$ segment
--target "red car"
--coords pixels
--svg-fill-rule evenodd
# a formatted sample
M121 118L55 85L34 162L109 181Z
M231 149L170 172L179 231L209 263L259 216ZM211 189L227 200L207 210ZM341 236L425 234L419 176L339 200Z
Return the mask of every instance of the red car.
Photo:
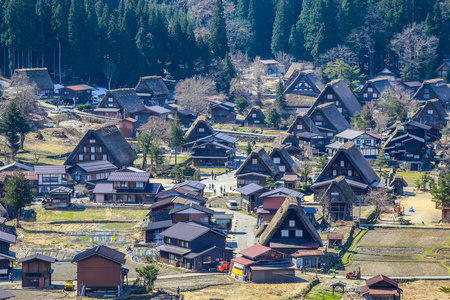
M220 261L218 265L216 267L217 271L222 272L226 272L229 268L229 262L225 261Z

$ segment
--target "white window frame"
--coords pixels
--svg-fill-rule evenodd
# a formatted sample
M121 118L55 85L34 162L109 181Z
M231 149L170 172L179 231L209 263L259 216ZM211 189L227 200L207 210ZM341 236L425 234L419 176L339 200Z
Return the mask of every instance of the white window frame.
M373 93L373 98L377 98L378 97L377 93Z
M257 165L258 164L258 160L255 158L253 158L252 161L252 165Z
M199 132L202 133L206 132L205 131L205 130L202 126L200 129L199 127Z
M295 237L303 237L303 230L295 230Z
M332 170L332 176L337 176L337 170Z
M351 176L353 176L353 171L352 170L348 170L347 176L353 177Z
M431 109L430 109L426 112L429 114L433 114L433 110Z
M256 118L256 116L257 118L256 113L252 113L252 118Z
M104 154L103 153L102 160L107 160L107 156L108 155Z
M274 157L273 160L274 163L276 164L280 164L280 158L278 157Z
M83 154L79 154L78 156L78 160L81 161L85 160L84 159L84 155Z
M288 238L289 236L289 230L281 230L281 237L284 238Z
M144 182L136 182L136 187L139 188L143 188L144 186Z
M368 92L373 92L373 88L372 87L368 87L368 91L367 89Z
M295 227L295 220L289 220L289 227Z
M340 167L345 167L345 162L346 161L342 160L340 162Z
M327 94L327 99L331 100L332 98L333 100L333 95L331 94Z
M95 161L95 155L90 155L90 159L91 161Z
M368 94L366 93L364 93L363 96L364 98L368 98Z

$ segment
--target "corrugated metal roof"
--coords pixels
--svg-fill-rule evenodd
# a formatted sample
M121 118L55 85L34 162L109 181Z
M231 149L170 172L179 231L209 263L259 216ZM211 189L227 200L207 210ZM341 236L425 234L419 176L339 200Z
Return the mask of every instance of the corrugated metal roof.
M56 261L56 259L52 257L48 256L39 253L19 259L19 261L17 262L21 263L35 259L44 261L52 263Z
M341 234L338 233L334 234L327 234L327 239L330 240L330 239L335 240L343 240L344 238L344 234Z
M117 167L113 164L110 162L106 160L102 160L100 161L95 161L89 162L77 163L78 166L87 172L92 172L106 170L117 169Z
M256 192L263 190L267 190L265 188L259 185L254 183L250 183L250 184L244 186L236 190L238 192L245 195L249 195Z
M111 172L108 178L108 181L118 181L139 182L148 182L149 179L151 175L151 173L145 172Z
M55 166L57 165L53 165L49 166L34 166L35 174L39 175L44 174L65 174L66 172L66 166L62 165L61 167L61 165Z
M103 245L101 245L87 250L78 254L73 258L72 263L80 261L93 255L98 255L123 265L126 261L125 254L116 250Z
M114 192L113 184L111 183L97 183L93 191L91 192L94 194L109 194Z
M271 250L271 248L257 244L254 245L239 252L239 254L250 258L254 258L267 252Z
M2 288L0 288L0 299L7 299L15 297L15 295L7 291Z
M15 235L0 231L0 241L3 241L11 244L16 244L16 237Z

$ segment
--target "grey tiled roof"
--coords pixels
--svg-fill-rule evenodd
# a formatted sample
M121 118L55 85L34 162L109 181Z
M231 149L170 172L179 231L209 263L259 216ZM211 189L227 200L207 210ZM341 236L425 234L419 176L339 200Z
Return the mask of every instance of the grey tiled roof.
M78 254L73 258L72 263L81 261L82 260L94 255L98 255L110 260L118 263L122 265L126 262L125 254L116 250L103 245L101 245L85 251Z

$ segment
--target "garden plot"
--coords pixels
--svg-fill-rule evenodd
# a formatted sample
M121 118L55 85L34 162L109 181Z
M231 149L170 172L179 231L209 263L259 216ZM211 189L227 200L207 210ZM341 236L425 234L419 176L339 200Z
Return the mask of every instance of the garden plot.
M414 247L425 248L436 247L444 243L449 235L450 231L444 230L397 229L374 229L376 230L371 230L366 233L359 243L360 246L393 247L409 247L416 248Z
M399 277L406 276L448 276L448 271L438 263L416 262L370 261L355 261L351 265L345 268L345 271L341 270L337 272L339 275L343 275L347 272L358 270L360 267L362 276L374 276L380 274L392 277L399 276Z
M360 252L374 253L381 254L394 254L394 255L398 254L405 255L409 255L424 254L424 249L420 248L407 248L387 247L357 247L357 251Z

